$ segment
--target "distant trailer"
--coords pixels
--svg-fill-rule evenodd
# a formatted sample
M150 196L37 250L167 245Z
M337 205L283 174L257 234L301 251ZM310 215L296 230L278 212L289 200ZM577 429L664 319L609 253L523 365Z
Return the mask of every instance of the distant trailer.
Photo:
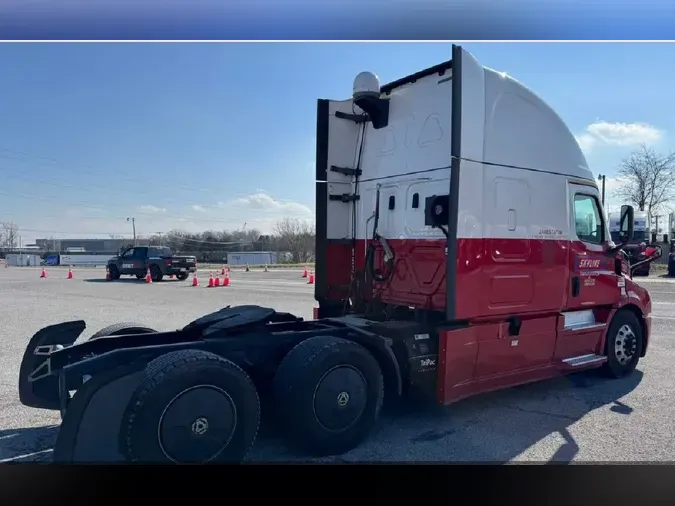
M227 252L227 263L230 265L266 265L278 263L278 256L276 252L259 252Z
M37 266L41 265L41 259L40 255L30 254L7 254L5 259L7 264L11 266Z
M94 267L107 265L108 260L114 257L113 255L83 255L79 254L75 255L69 255L63 254L59 256L59 265L68 266L90 266Z

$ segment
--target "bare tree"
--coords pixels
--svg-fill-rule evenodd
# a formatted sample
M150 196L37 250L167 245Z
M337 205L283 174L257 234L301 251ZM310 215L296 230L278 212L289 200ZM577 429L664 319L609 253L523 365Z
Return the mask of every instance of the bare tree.
M291 254L293 262L301 263L313 260L314 256L314 249L315 231L314 224L297 219L289 218L285 218L276 223L274 229L274 233L277 239L279 249L287 251Z
M614 195L626 202L634 204L641 211L647 211L651 218L663 211L666 205L675 198L675 153L659 154L652 149L644 145L622 160L618 173L618 178L621 182Z
M0 222L0 245L5 248L14 248L18 246L18 235L19 229L18 225L12 222Z
M61 248L61 241L53 236L50 236L48 240L47 248L51 251L58 252L60 252Z

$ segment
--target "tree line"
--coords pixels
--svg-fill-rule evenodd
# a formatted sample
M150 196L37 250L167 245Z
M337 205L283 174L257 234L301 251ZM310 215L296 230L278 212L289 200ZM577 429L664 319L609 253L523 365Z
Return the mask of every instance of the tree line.
M148 237L139 238L139 243L148 244L154 246L167 246L177 253L183 252L202 253L213 253L214 259L220 253L250 251L273 251L287 254L286 261L297 263L310 262L314 260L315 246L315 225L298 219L284 218L276 223L273 228L272 234L266 235L255 229L248 229L231 231L225 230L209 230L198 233L193 233L177 230L170 231L165 234L155 234Z

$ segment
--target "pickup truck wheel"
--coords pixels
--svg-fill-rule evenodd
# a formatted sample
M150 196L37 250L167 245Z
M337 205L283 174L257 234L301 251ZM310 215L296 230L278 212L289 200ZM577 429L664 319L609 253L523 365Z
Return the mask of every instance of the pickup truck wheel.
M363 346L350 341L328 336L307 339L294 347L281 362L274 380L274 398L283 422L293 443L314 456L342 454L354 448L367 438L379 416L384 398L384 388L382 371L374 357Z
M121 277L119 269L115 265L111 265L109 268L110 279L113 280L117 280Z
M187 272L185 273L180 273L176 275L176 277L179 281L183 281L187 279L188 278L188 274Z
M643 347L643 334L642 327L637 317L633 312L626 310L620 310L615 315L610 324L607 335L606 342L606 351L608 359L603 368L603 372L608 376L612 378L622 378L632 373L635 369L638 363Z
M151 265L150 270L151 278L153 282L158 282L162 280L163 276L163 275L160 269L157 265Z
M120 427L120 449L128 460L139 462L197 463L214 462L240 462L246 457L256 438L260 420L260 405L256 388L247 374L233 362L211 353L198 350L184 350L165 354L150 362L146 368L144 381L133 394L123 415Z

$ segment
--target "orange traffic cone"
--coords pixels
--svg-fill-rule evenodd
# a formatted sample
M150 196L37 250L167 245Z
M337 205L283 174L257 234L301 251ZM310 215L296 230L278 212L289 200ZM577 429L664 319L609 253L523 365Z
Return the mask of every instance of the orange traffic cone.
M47 273L45 268L43 267L41 271L40 278L47 278Z
M250 272L250 268L248 264L246 264L245 272Z
M307 278L308 276L308 272L307 268L305 268L302 275L302 278Z
M229 272L226 272L224 277L222 286L224 286L225 287L230 285L230 281Z
M221 270L221 275L225 275L226 273L226 269L224 265L223 266Z
M214 281L213 274L214 273L210 272L208 284L208 287L214 287Z
M4 268L9 268L9 264L5 261L4 266Z
M269 272L268 267L266 264L264 267L264 272Z
M145 279L146 284L147 283L152 283L152 279L150 271L150 270L148 267Z
M308 284L314 284L315 279L314 274L313 272L310 272L308 278Z
M193 274L192 285L194 287L199 286L199 281L197 277L197 273Z
M74 278L73 274L72 269L70 266L68 271L67 278L68 279L72 279Z
M106 281L111 281L111 275L108 267L106 265L106 278L105 276Z
M214 280L214 285L215 287L219 287L220 285L220 277L217 275Z

